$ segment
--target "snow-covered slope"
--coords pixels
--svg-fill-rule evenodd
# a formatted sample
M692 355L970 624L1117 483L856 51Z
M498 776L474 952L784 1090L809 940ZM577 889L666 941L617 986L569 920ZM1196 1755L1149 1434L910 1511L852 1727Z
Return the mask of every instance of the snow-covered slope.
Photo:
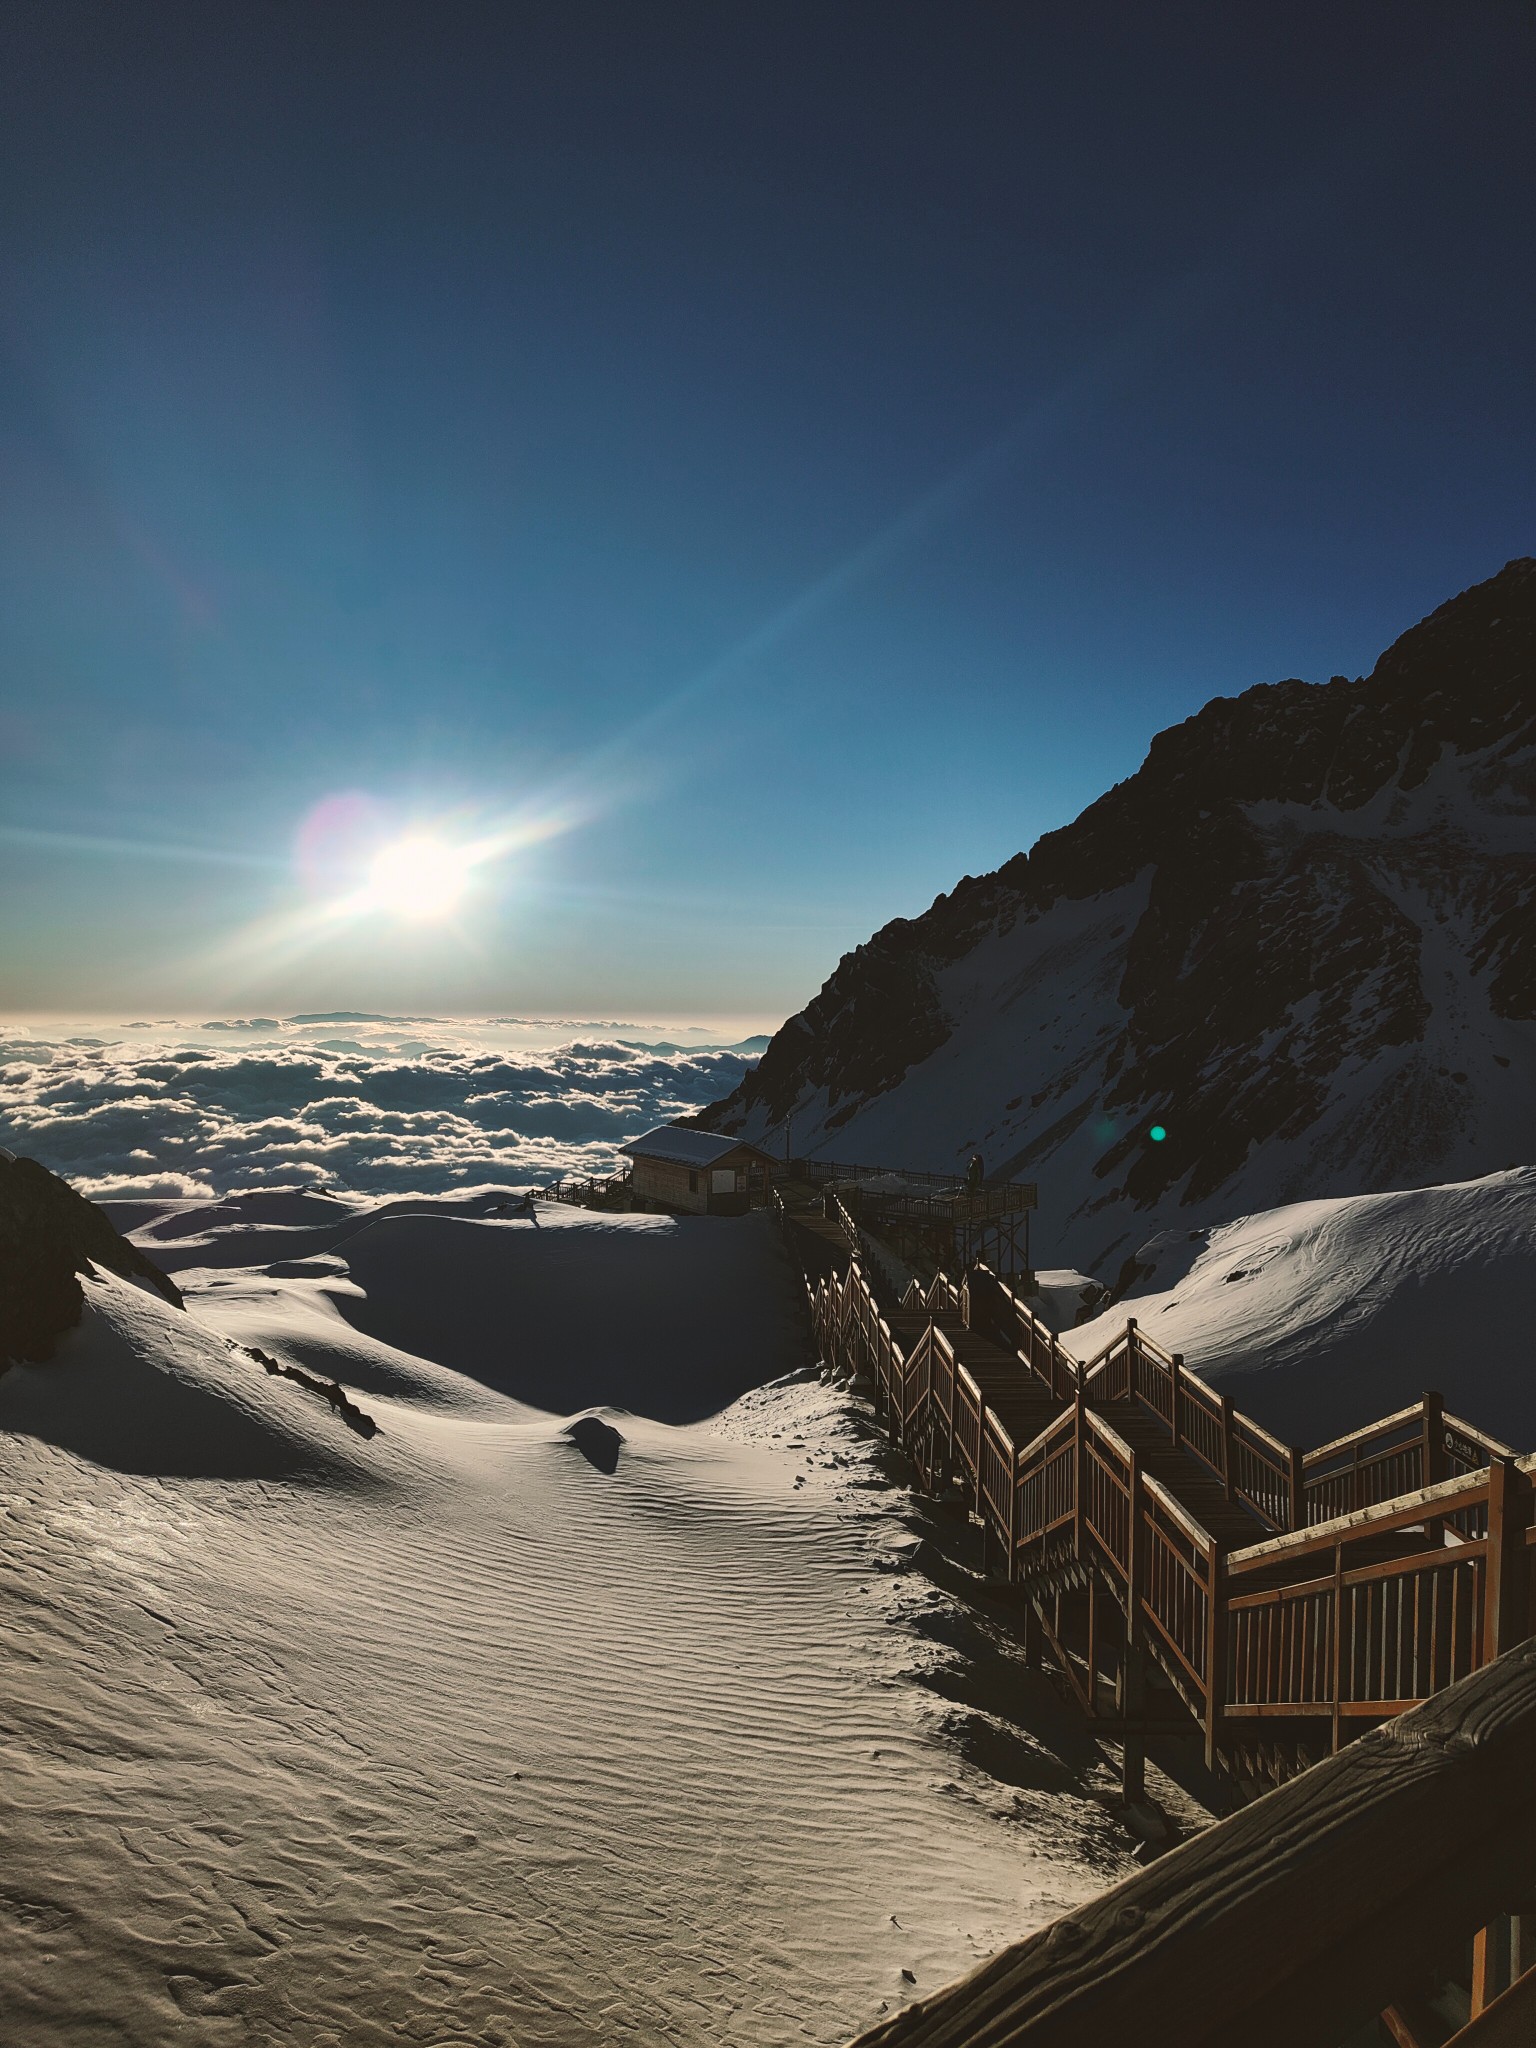
M789 1126L797 1153L949 1170L980 1148L990 1173L1039 1180L1038 1259L1110 1277L1153 1229L1200 1226L1282 1202L1478 1175L1536 1157L1536 561L1522 560L1446 605L1399 640L1364 681L1256 687L1158 736L1138 774L992 876L966 880L915 921L897 920L844 960L806 1011L782 1027L754 1073L703 1120L756 1139Z
M1536 1445L1536 1170L1524 1167L1467 1183L1295 1204L1219 1226L1161 1232L1137 1252L1138 1281L1115 1309L1064 1334L1066 1348L1084 1360L1121 1331L1129 1314L1164 1351L1175 1352L1281 1438L1309 1448L1408 1405L1428 1390L1440 1393L1449 1408L1523 1452Z
M238 1218L171 1209L142 1218L161 1257L178 1227L182 1251L185 1312L116 1277L87 1279L85 1317L50 1363L0 1373L1 1841L0 2031L8 2048L183 2042L217 2048L471 2042L537 2048L611 2048L616 2041L756 2044L842 2041L930 1987L1123 1874L1130 1845L1078 1774L1025 1728L994 1731L1016 1770L1008 1786L967 1762L939 1684L956 1603L899 1566L914 1540L846 1399L810 1380L768 1388L685 1428L606 1409L623 1440L611 1475L582 1455L563 1417L529 1407L563 1341L566 1307L583 1305L589 1367L624 1357L635 1319L663 1317L679 1364L668 1382L653 1355L630 1368L626 1407L643 1411L649 1391L719 1409L738 1388L734 1325L697 1280L733 1239L735 1312L780 1371L803 1356L773 1244L747 1225L714 1224L714 1239L663 1222L544 1210L541 1229L453 1217L334 1216L274 1197L248 1207L246 1266L235 1257ZM499 1390L399 1346L410 1295L384 1284L407 1250L428 1295L498 1271L504 1288ZM341 1378L380 1427L365 1441L322 1398L233 1346ZM353 1265L307 1240L363 1227ZM484 1321L472 1300L457 1342Z
M189 1301L249 1342L262 1317L230 1318L228 1305L267 1298L289 1317L303 1304L312 1326L290 1334L309 1364L320 1360L320 1335L334 1346L348 1329L398 1353L423 1356L544 1410L564 1413L594 1403L616 1403L668 1422L698 1420L782 1371L786 1338L804 1293L765 1215L739 1220L596 1214L549 1201L538 1205L538 1221L489 1215L482 1193L393 1202L291 1191L261 1193L224 1202L135 1205L135 1240L177 1278ZM334 1368L344 1382L364 1365L356 1346ZM372 1354L364 1377L374 1385L393 1372Z

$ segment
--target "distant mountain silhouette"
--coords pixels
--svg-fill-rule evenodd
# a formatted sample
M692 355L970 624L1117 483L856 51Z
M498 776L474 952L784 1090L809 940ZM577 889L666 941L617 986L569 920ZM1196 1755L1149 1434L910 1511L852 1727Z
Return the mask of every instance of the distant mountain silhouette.
M1536 560L1522 559L1442 606L1392 645L1367 679L1257 686L1157 735L1139 772L992 875L965 879L917 919L893 921L843 960L812 1003L777 1033L752 1074L698 1121L760 1140L790 1117L795 1152L947 1169L982 1148L989 1173L1041 1181L1040 1253L1103 1271L1157 1228L1221 1219L1296 1198L1438 1183L1536 1158Z

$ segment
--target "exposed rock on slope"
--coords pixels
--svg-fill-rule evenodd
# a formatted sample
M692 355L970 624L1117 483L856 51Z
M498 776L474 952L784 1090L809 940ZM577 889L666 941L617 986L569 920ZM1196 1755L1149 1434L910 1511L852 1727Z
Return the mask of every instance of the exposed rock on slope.
M127 1279L146 1281L171 1303L181 1305L179 1290L143 1253L118 1234L101 1210L33 1159L0 1156L0 1365L13 1360L42 1361L51 1357L57 1337L80 1322L84 1300L78 1276L89 1271L93 1263Z
M1139 773L990 876L966 879L916 920L896 920L843 960L813 1002L777 1034L754 1072L700 1121L758 1139L791 1115L795 1151L947 1169L981 1145L990 1171L1040 1179L1040 1251L1102 1271L1155 1229L1293 1200L1470 1177L1536 1154L1536 562L1526 558L1449 602L1393 644L1367 679L1257 686L1157 736Z

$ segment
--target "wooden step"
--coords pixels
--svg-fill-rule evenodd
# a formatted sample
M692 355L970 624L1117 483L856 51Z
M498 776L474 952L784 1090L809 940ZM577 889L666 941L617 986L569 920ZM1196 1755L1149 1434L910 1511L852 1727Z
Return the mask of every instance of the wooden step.
M1222 1483L1193 1453L1175 1449L1164 1425L1137 1402L1127 1400L1106 1404L1101 1411L1105 1422L1141 1457L1143 1469L1164 1486L1207 1531L1227 1548L1240 1547L1262 1540L1269 1532L1260 1519L1241 1504L1230 1500Z

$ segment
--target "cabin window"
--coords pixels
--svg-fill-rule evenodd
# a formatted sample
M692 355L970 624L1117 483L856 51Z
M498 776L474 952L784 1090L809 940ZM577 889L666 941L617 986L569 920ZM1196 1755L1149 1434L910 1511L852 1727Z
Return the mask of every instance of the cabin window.
M688 1175L689 1193L698 1193L698 1171L690 1170Z
M716 1194L734 1194L737 1190L737 1175L733 1169L715 1169L712 1174L712 1192Z

